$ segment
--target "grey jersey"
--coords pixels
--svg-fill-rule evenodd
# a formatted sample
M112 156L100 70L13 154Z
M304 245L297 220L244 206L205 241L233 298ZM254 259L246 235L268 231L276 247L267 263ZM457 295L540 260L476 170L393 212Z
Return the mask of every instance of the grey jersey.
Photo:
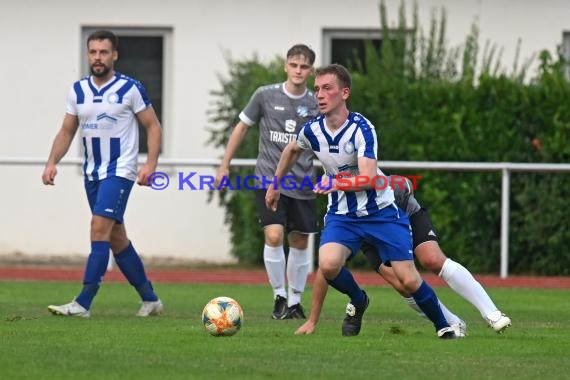
M283 150L288 143L296 139L297 133L305 123L318 115L318 106L312 91L307 90L302 96L296 96L287 93L283 83L261 86L255 91L247 105L239 115L241 121L250 126L259 124L259 137L258 154L255 175L259 178L265 177L272 179ZM293 190L282 189L280 193L297 199L311 199L315 197L311 187L303 184L308 184L308 178L312 179L309 183L315 183L315 175L313 165L314 154L310 150L302 153L299 159L288 175L293 175L295 179L294 185L288 186L297 188ZM257 185L262 186L261 182Z
M394 195L396 204L402 209L409 215L411 215L422 209L418 202L415 198L413 192L413 188L410 180L406 178L405 184L399 181L394 181L395 185L393 187ZM389 182L387 183L392 183L392 180L389 176Z

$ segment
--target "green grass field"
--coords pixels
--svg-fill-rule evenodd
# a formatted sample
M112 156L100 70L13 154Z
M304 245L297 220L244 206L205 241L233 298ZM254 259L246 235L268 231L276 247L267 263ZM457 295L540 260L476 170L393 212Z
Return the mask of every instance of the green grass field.
M293 333L300 321L273 321L269 316L272 308L271 291L268 286L246 285L159 284L155 286L166 306L165 315L146 319L133 316L139 307L134 289L124 283L105 283L94 303L90 319L57 317L50 315L45 308L49 303L67 303L79 288L79 284L54 282L0 282L0 379L219 379L223 378L256 379L358 379L375 378L398 379L568 379L570 367L570 293L566 290L530 289L487 289L495 301L513 319L513 325L504 335L498 335L488 328L475 309L445 287L436 289L444 303L468 322L469 337L455 341L438 341L431 325L411 311L394 291L385 287L366 287L371 299L360 337L342 338L340 331L346 299L334 290L329 291L321 321L314 335L296 337ZM210 299L221 294L238 299L244 310L244 326L237 335L227 338L212 337L205 332L200 319L202 307ZM304 304L310 305L310 287L304 297Z

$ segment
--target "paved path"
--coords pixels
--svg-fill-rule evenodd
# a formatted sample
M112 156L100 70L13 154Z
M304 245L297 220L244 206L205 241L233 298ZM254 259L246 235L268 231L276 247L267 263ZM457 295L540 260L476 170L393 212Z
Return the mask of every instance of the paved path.
M241 269L211 269L207 270L201 269L150 269L147 274L152 281L164 283L181 283L264 284L269 283L264 269L245 270ZM82 281L83 268L32 266L8 266L0 267L0 280L23 280ZM503 279L496 276L482 275L475 278L484 286L489 287L543 288L551 288L570 289L570 277L547 277L513 276ZM363 285L386 285L385 281L373 272L355 272L355 276L358 282ZM113 269L106 274L105 281L126 281L118 269ZM440 277L430 274L424 274L424 278L434 287L446 285ZM309 278L309 283L312 283L312 274Z

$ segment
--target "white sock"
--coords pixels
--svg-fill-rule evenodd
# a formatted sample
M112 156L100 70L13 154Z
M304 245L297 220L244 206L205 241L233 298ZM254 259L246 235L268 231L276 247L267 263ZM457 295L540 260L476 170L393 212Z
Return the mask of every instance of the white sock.
M278 294L286 299L285 280L285 255L283 246L273 247L264 244L264 251L263 253L265 266L269 281L273 289L274 299Z
M447 308L439 299L439 305L445 318L450 325L457 324L461 322L461 319Z
M462 320L458 316L453 313L438 299L439 304L443 314L445 318L450 325L455 324L460 322ZM403 297L406 303L422 317L428 319L424 313L416 303L413 297Z
M302 249L290 248L287 263L288 295L288 306L292 306L301 302L301 296L305 288L310 265L309 253L307 249Z
M427 319L427 317L424 313L419 307L416 303L413 297L403 297L404 301L415 311L419 314L418 315L422 317Z
M448 258L445 262L439 275L442 278L447 282L451 289L475 306L479 311L483 317L485 317L498 310L497 308L487 293L481 285L472 275L467 269L460 264Z

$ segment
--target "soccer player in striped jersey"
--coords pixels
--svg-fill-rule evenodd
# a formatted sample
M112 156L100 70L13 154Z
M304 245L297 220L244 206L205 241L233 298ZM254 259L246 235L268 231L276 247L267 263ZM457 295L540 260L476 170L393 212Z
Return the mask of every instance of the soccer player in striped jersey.
M321 235L319 253L319 270L331 286L350 298L342 328L342 335L347 336L359 335L363 315L368 306L369 298L356 282L350 271L345 266L346 260L357 253L363 241L370 241L376 248L384 264L391 265L396 276L420 308L433 323L438 337L445 339L455 339L456 335L443 315L435 292L421 277L414 266L409 222L406 213L397 207L392 189L388 186L378 187L374 179L384 175L377 167L377 138L373 125L362 115L348 110L346 102L350 95L351 79L347 70L342 65L334 64L316 71L314 92L322 115L305 124L294 141L285 148L276 170L276 184L267 188L266 203L268 208L274 209L280 197L278 183L305 149L313 151L324 167L325 175L314 189L317 194L328 194L329 199L324 228Z
M49 305L48 310L56 315L89 317L92 302L97 293L107 268L111 249L118 267L140 295L142 303L137 315L143 317L159 314L164 307L146 275L143 263L127 235L123 218L129 195L135 180L140 185L148 185L149 176L156 170L162 134L161 126L142 83L114 71L114 63L118 57L118 38L112 32L103 30L92 33L87 40L87 53L91 74L73 84L67 97L66 112L61 128L55 138L41 179L45 185L53 185L57 170L56 166L68 150L78 129L80 130L84 155L83 173L85 189L92 214L90 235L91 249L85 268L82 289L72 302L62 305ZM148 136L148 149L147 162L137 171L137 161L139 149L138 123L145 128Z
M285 319L304 319L305 315L301 303L301 297L305 287L309 271L311 258L307 248L309 234L317 232L316 197L310 186L285 190L276 210L272 212L265 207L265 192L262 179L272 178L281 154L286 145L296 138L296 134L305 122L315 117L319 113L312 91L307 89L307 81L312 74L315 57L314 51L304 44L296 44L287 51L284 68L287 78L285 82L262 86L257 89L239 116L240 120L232 131L220 166L217 170L215 188L224 188L229 175L230 163L250 128L257 124L259 128L259 150L254 175L259 179L256 191L256 208L264 235L264 243L263 258L269 281L273 289L274 306L271 317L278 320ZM297 184L308 178L314 179L313 156L310 152L306 152L291 169L290 175L294 176ZM287 259L284 250L285 235L289 247Z
M499 310L481 285L466 268L446 256L439 246L436 231L431 221L427 210L421 206L415 197L412 185L407 180L393 186L394 193L397 205L408 214L412 231L414 253L423 267L440 276L458 294L476 307L490 327L499 334L511 325L511 319ZM374 270L378 273L400 293L411 308L424 316L412 297L407 294L395 276L392 269L381 262L376 249L373 245L365 242L362 246L362 250ZM320 275L315 277L313 285L313 294L310 314L306 322L296 330L295 334L313 334L318 321L327 290L327 284L323 277ZM440 303L444 315L458 336L466 336L466 326L464 322ZM387 182L392 183L392 179Z

